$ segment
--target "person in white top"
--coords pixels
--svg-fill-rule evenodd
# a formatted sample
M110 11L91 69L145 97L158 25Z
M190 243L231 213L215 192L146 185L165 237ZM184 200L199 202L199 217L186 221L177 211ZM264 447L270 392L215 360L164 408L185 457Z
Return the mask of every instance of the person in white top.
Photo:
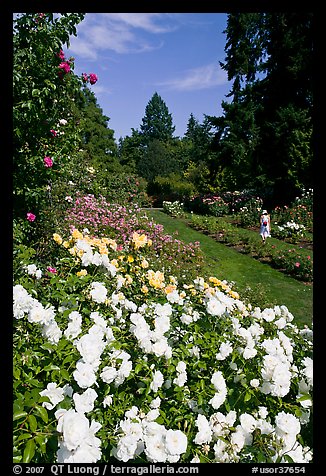
M262 238L263 243L267 242L266 241L266 238L271 236L271 229L270 220L270 216L267 211L268 210L263 210L261 215L260 218L260 235Z

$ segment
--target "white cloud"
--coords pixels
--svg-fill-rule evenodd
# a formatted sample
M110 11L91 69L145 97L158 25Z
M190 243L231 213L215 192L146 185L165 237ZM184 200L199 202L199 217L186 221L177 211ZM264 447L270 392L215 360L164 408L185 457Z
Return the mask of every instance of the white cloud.
M164 33L172 31L176 28L170 25L164 25L155 23L156 20L160 21L167 18L167 14L163 13L108 13L101 15L105 15L114 22L121 22L126 24L134 28L142 29L151 33Z
M174 29L171 25L165 25L165 20L169 18L167 14L153 13L87 13L84 20L78 27L78 37L71 37L71 43L69 49L72 53L77 54L82 58L87 59L94 60L98 59L99 55L106 51L113 51L118 54L135 53L139 53L159 48L163 45L162 41L150 39L146 33L154 34L170 32Z
M168 80L157 83L158 86L166 87L168 89L180 91L189 91L207 89L228 83L227 77L227 73L219 67L218 63L210 63L210 64L192 69L187 71L181 76Z

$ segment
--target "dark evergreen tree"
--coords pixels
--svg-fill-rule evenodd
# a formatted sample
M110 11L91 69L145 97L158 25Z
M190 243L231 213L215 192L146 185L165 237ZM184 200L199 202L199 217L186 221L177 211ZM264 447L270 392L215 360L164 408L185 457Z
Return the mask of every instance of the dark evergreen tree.
M217 160L210 164L212 177L222 176L222 181L228 188L253 187L266 191L270 190L276 200L288 201L296 195L301 187L312 186L312 146L311 142L312 132L312 13L269 13L233 13L228 15L225 62L220 65L227 71L229 80L233 80L233 85L229 95L231 101L221 103L225 114L219 118L209 118L216 131L214 145Z
M266 15L266 28L269 33L266 48L266 77L260 86L262 101L261 111L257 116L257 120L261 125L260 139L256 152L267 174L274 182L274 195L286 202L290 201L304 187L312 187L312 120L313 42L312 13L271 13Z
M131 136L127 136L119 139L118 150L119 161L123 165L125 169L133 173L135 173L137 169L137 165L143 156L142 136L138 130L132 128L132 132Z
M86 158L90 164L97 166L104 167L109 171L113 171L120 168L117 158L117 146L114 139L114 131L108 127L109 117L103 114L103 112L97 101L95 94L85 86L83 89L83 103L81 106L81 124L83 133L82 140Z
M142 124L140 126L140 130L144 144L147 145L151 141L155 139L165 142L172 139L175 128L173 124L172 116L169 112L168 107L159 94L156 91L145 108L145 115L142 120Z
M178 163L169 144L157 139L152 139L148 145L137 165L137 173L150 182L154 180L158 176L166 176L173 172L178 170Z
M210 131L212 126L208 118L206 117L201 125L191 112L187 125L187 129L184 138L189 144L189 161L198 164L207 161L210 145L212 139L212 135Z

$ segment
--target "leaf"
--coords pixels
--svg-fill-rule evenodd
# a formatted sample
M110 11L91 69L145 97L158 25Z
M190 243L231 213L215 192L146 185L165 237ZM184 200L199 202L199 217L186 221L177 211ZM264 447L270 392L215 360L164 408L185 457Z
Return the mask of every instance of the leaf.
M246 393L244 398L244 402L246 402L250 400L251 398L251 393L247 392Z
M297 398L297 401L300 402L308 400L311 400L311 396L307 394L303 395L299 398Z
M29 463L32 459L34 455L35 451L35 444L34 439L30 439L27 443L23 454L23 463Z
M48 423L48 414L46 408L42 406L36 406L36 410L42 419L45 423Z
M142 369L143 365L139 363L139 364L136 365L135 370L135 374L136 374Z
M23 433L17 438L17 442L18 442L22 440L31 438L31 434L29 433Z
M28 418L30 428L32 432L35 432L37 428L37 421L34 415L29 415Z
M63 379L69 380L70 379L70 375L68 371L66 369L62 368L60 371L60 375L61 375Z
M40 450L44 455L46 452L46 437L44 436L39 435L35 437L35 441L39 446Z
M42 369L45 371L61 370L60 369L60 367L54 364L50 364L46 366Z
M13 374L14 378L18 379L20 378L21 370L19 368L15 367L13 370Z
M28 415L27 412L19 410L14 413L13 418L14 421L19 419L22 418L26 417Z

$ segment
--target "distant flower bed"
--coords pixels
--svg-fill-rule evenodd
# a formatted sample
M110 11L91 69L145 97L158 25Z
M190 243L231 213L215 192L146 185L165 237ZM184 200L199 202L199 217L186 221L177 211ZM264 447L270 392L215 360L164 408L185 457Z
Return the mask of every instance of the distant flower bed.
M203 256L198 242L187 244L177 238L177 234L172 236L166 233L163 226L148 218L145 212L136 204L129 204L125 206L114 203L108 203L104 197L97 198L92 194L84 195L79 194L75 201L67 211L65 221L67 231L75 228L82 229L86 228L91 235L106 236L116 239L119 246L124 246L129 244L133 234L136 231L141 234L145 233L152 240L151 257L166 273L176 274L180 280L183 274L195 276L201 267L203 260ZM185 274L185 266L187 266L187 270Z
M197 213L205 215L218 216L222 216L227 214L229 210L229 206L223 199L221 196L212 194L207 194L205 195L200 195L196 196L191 199L187 200L186 206L187 210Z
M183 203L178 201L170 202L172 201L163 201L163 211L171 216L176 217L180 217L184 216L185 212L184 211Z
M281 225L274 223L273 231L273 235L277 238L282 239L287 239L292 242L295 243L306 236L306 229L304 225L296 223L293 221L289 221Z
M149 236L135 231L122 247L111 237L95 237L76 229L66 239L55 232L53 239L57 247L57 261L47 271L25 255L17 258L22 265L14 285L14 462L96 463L108 461L170 463L181 462L245 462L300 463L313 461L310 441L313 378L312 367L312 329L299 329L293 322L293 316L284 305L261 309L244 303L228 283L213 277L206 279L199 276L182 284L174 277L152 267L150 257L153 242Z

